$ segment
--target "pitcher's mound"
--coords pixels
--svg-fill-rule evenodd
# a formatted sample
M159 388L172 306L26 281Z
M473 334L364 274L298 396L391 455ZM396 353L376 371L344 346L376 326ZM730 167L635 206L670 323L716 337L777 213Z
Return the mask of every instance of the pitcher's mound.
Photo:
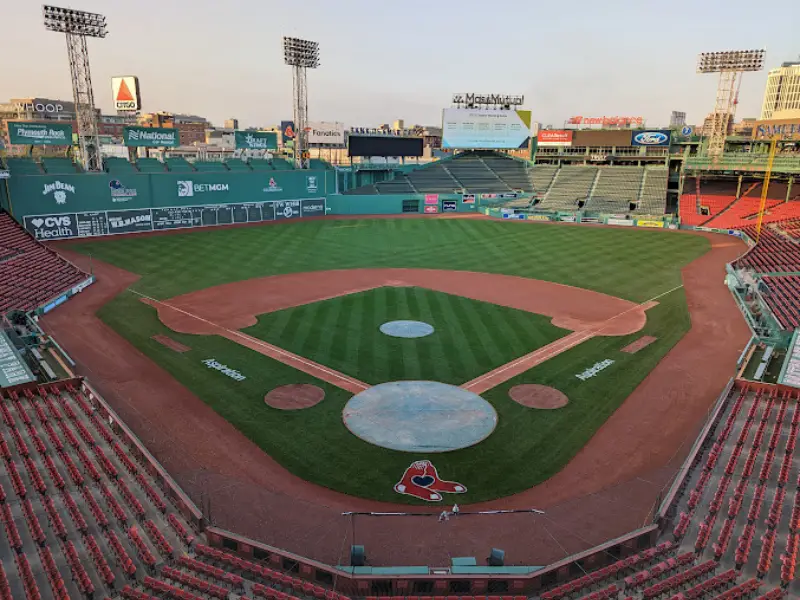
M535 384L523 384L512 387L509 391L509 396L516 402L526 407L540 409L555 409L560 408L568 404L568 397L560 391L554 388L547 386Z
M308 384L290 384L275 388L269 392L265 397L265 403L274 408L284 410L296 410L308 408L317 404L323 400L325 395L324 390L314 385Z

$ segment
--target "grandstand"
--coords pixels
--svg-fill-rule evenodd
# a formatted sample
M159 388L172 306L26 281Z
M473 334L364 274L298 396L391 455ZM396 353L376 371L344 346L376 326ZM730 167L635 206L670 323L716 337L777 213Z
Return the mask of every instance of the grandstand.
M8 214L0 210L0 314L13 310L31 311L54 299L73 287L87 280L89 276L48 248L36 241Z

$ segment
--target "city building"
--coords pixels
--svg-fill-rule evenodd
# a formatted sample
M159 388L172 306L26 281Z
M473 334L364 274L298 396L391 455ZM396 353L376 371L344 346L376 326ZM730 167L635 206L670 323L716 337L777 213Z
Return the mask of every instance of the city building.
M164 112L142 114L139 118L139 125L146 127L153 127L174 128L179 130L179 138L181 146L188 146L206 143L206 131L209 127L207 119L193 115L175 114Z
M672 111L670 118L669 127L672 129L676 129L681 128L686 125L686 113L681 111Z
M799 61L785 62L779 67L769 71L764 98L761 111L760 120L771 120L800 118L800 60Z
M743 118L742 120L734 124L733 129L733 135L737 136L746 137L752 137L754 127L758 119L752 118Z
M239 123L238 119L234 118L229 118L224 121L224 129L237 130L239 129Z

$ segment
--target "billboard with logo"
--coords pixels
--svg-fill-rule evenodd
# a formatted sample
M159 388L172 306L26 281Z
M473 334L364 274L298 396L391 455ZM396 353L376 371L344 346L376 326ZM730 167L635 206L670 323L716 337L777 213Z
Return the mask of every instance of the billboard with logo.
M637 131L635 130L631 132L631 146L669 146L671 138L671 130L653 130Z
M565 130L540 130L537 135L537 144L540 146L570 146L572 143L573 135L573 131Z
M170 128L153 128L134 126L127 126L123 128L123 142L125 146L142 147L176 147L180 146L179 135L179 130Z
M235 149L263 150L276 150L278 146L277 143L277 134L274 132L258 131L234 131Z
M8 121L9 140L11 144L28 145L71 145L73 131L71 123L50 123L38 122Z
M348 136L348 156L415 157L423 156L423 139L419 137L386 136L378 135L373 136L365 135L352 135Z
M515 149L527 147L530 137L531 111L523 110L501 110L454 108L448 108L443 110L442 141L442 148L463 149Z
M312 144L343 147L345 143L344 124L337 122L310 122L309 126L306 130L306 139L307 143Z
M293 143L295 137L294 126L294 121L281 121L281 130L282 144L285 145L290 142Z
M800 119L784 119L780 120L773 120L757 121L754 126L752 135L753 139L760 140L770 140L775 137L785 140L800 140Z
M117 77L112 77L112 97L116 111L137 111L141 109L141 101L138 77L132 76L119 76Z

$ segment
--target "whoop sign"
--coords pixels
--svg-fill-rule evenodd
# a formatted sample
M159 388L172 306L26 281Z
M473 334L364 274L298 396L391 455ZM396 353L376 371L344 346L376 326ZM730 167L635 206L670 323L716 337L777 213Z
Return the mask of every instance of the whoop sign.
M112 77L112 97L116 111L138 111L141 107L141 102L138 78L134 76L122 76L118 77Z
M125 146L144 147L177 147L180 145L179 138L179 132L177 129L163 128L152 128L132 126L126 126L123 130L123 142Z

